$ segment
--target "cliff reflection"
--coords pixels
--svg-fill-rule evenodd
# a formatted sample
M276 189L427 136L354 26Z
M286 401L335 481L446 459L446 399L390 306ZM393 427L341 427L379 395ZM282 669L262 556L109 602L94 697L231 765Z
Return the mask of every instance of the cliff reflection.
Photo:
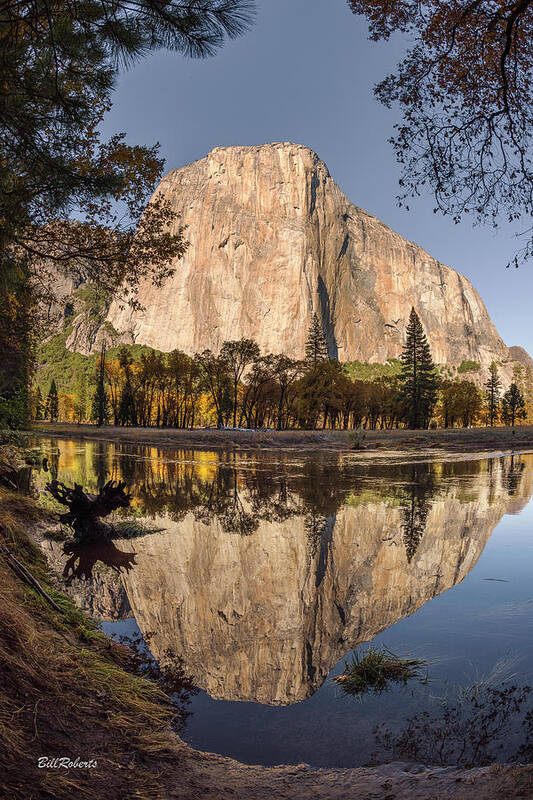
M156 658L171 646L183 659L186 670L212 697L286 705L313 694L342 656L463 579L475 565L495 525L505 513L518 511L532 494L533 456L409 465L360 465L339 459L310 462L293 458L138 451L121 455L106 445L98 456L99 474L86 468L93 460L82 447L69 456L61 445L59 479L82 481L78 473L85 470L85 485L109 478L128 480L133 490L135 514L153 518L161 532L115 543L121 572L93 569L93 578L82 583L90 557L81 557L69 567L70 591L103 617L117 618L117 609L130 609L142 631L155 632L150 644ZM62 572L65 558L60 546L49 542L48 555Z

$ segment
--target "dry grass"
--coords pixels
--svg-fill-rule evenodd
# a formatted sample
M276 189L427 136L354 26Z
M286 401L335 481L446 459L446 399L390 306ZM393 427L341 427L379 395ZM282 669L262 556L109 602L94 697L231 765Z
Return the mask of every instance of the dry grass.
M366 652L356 652L353 656L351 662L345 664L345 669L344 673L331 679L346 693L359 698L368 693L378 694L389 689L391 684L401 684L405 685L412 679L426 680L423 670L428 664L424 660L412 658L401 658L387 649L379 650L371 646Z
M298 430L284 431L266 430L262 431L202 429L186 430L147 428L119 428L112 426L75 425L64 423L53 424L45 423L35 426L35 432L46 435L95 439L107 441L214 450L222 449L259 450L279 449L298 450L353 451L353 433L345 431L302 431ZM517 449L533 449L533 426L516 426L515 432L507 427L460 429L443 429L416 431L405 430L365 431L361 449L371 451L375 449L414 452L429 449L465 452Z
M18 578L0 554L0 662L2 666L2 680L0 684L0 797L27 800L39 798L121 798L125 797L158 798L165 773L175 770L179 742L168 727L173 714L166 697L152 683L123 671L128 655L126 649L112 642L65 596L55 589L43 557L24 532L17 518L24 509L30 518L37 512L31 501L0 492L0 540L32 573L60 607L61 613L56 612L42 597ZM97 769L63 770L38 770L37 758L44 755L97 760Z

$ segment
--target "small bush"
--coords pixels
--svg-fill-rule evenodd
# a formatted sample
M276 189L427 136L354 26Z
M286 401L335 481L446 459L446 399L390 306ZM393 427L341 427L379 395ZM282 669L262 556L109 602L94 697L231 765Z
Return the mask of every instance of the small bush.
M352 449L357 450L363 449L366 436L366 432L360 429L356 429L358 430L348 431L347 436L349 441Z
M477 372L481 369L481 365L479 363L472 360L463 360L457 369L457 373Z

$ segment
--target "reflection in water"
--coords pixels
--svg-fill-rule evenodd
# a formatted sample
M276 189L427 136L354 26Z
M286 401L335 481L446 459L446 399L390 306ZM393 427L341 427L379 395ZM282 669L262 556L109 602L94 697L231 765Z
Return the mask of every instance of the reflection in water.
M460 690L457 697L444 698L436 710L420 712L407 721L406 727L399 731L392 731L388 724L381 724L376 731L376 744L394 760L445 766L450 765L468 768L486 766L497 762L503 751L506 761L529 763L533 755L533 713L530 702L531 686L509 683L496 687L480 682Z
M135 553L125 552L117 548L113 541L106 539L85 541L67 541L63 546L63 553L69 556L63 569L63 576L66 586L70 586L74 579L88 580L92 577L94 568L97 562L101 562L105 566L111 567L115 572L120 573L124 571L129 572L135 564Z
M408 498L403 510L404 521L402 527L402 532L408 563L413 559L425 530L427 518L431 505L431 500L437 490L432 470L423 469L418 465L412 465L411 470L410 481L407 493Z
M47 464L44 466L46 467L45 471L49 471L51 476L52 481L57 480L59 467L59 461L60 453L59 448L54 448L50 453Z
M425 602L461 581L475 565L495 525L506 512L519 510L531 496L531 456L408 465L354 463L348 458L299 459L294 456L199 453L62 441L58 468L60 480L83 483L90 491L107 479L126 480L132 491L134 514L155 519L160 532L135 539L135 554L128 543L117 540L115 553L71 553L67 573L72 592L106 618L117 618L117 609L130 607L142 632L155 632L150 645L156 658L172 646L182 657L187 671L212 697L284 705L309 697L321 686L332 667L350 650L420 608ZM90 588L76 579L89 575L96 556L113 567L114 572L98 571ZM59 546L49 545L50 556L61 569L65 558ZM46 444L50 452L57 448L57 441Z
M525 462L519 457L517 457L513 454L505 465L503 470L504 482L509 496L513 496L517 493L519 489L523 471L525 468Z
M305 516L305 528L308 541L308 564L312 561L319 549L324 553L324 547L331 536L335 520L335 515L325 516L310 512ZM317 573L317 585L319 584L318 575Z

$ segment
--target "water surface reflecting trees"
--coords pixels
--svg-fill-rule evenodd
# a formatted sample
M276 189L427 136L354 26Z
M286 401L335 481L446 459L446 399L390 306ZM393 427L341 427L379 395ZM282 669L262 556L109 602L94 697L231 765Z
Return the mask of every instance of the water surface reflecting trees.
M406 464L357 462L344 457L308 459L286 454L201 453L87 443L46 442L47 451L60 450L58 469L60 479L96 488L101 480L126 480L131 487L133 512L159 531L113 544L119 554L94 558L88 554L63 553L60 544L49 543L48 554L62 572L69 556L68 576L71 590L102 617L117 618L117 608L135 616L141 631L155 632L150 644L156 656L173 646L198 685L214 697L284 705L306 698L318 689L333 666L343 655L462 580L475 565L495 525L505 513L517 511L531 497L533 468L532 456L508 456L494 459ZM92 571L90 581L80 581Z

